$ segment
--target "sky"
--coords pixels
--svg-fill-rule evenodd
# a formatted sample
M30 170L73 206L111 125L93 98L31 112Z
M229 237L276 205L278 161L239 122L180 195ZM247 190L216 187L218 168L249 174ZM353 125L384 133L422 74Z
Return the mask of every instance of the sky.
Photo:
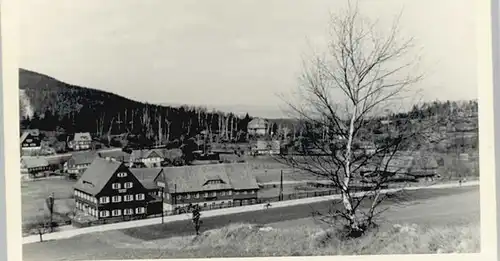
M328 37L329 14L345 7L346 1L339 0L107 0L19 0L20 46L19 64L23 68L43 73L68 83L112 92L136 100L152 103L201 105L239 113L246 112L256 116L281 117L286 108L281 97L297 89L303 59L311 55L311 50L320 50ZM475 30L475 1L467 0L361 0L360 5L362 13L374 19L381 19L382 23L403 11L400 25L402 34L414 37L421 50L420 68L424 70L426 77L418 86L425 100L457 100L477 98Z

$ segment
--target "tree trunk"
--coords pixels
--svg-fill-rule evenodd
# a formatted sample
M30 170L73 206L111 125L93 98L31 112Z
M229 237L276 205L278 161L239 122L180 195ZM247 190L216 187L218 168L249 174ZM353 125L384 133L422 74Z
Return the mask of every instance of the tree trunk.
M350 189L350 184L352 174L351 171L351 166L352 148L354 136L354 123L356 118L357 112L357 105L354 105L353 112L350 121L348 138L345 157L345 176L343 180L342 187L342 201L347 214L350 227L352 231L360 231L360 227L356 215L355 211L353 208L351 200L349 193Z

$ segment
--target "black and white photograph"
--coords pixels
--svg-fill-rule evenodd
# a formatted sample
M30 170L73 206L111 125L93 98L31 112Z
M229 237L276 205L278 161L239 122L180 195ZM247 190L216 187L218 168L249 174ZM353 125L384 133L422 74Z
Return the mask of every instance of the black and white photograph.
M476 0L258 0L252 1L202 0L20 0L18 4L19 20L19 134L22 249L23 260L98 260L320 256L396 255L466 253L481 253L481 221L479 136L477 26Z

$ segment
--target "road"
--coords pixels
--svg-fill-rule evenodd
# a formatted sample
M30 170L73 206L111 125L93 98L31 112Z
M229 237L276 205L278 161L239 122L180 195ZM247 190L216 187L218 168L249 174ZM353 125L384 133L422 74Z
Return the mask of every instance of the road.
M188 234L192 234L192 225L187 221L177 221L162 225L160 224L137 228L133 228L82 235L71 238L45 242L27 244L23 245L23 252L24 260L60 260L95 259L168 258L168 254L164 249L146 248L137 242L151 243L160 242L166 238ZM479 186L474 186L455 188L415 190L408 195L411 201L407 207L394 208L388 212L391 223L398 222L407 222L430 225L449 225L466 219L479 217ZM330 202L317 202L313 203L264 210L213 217L202 217L204 222L202 228L206 230L224 226L233 222L239 222L263 224L271 224L275 227L283 226L289 228L299 224L304 224L303 220L310 216L312 210L326 210L330 207ZM133 242L134 247L123 247L123 242Z

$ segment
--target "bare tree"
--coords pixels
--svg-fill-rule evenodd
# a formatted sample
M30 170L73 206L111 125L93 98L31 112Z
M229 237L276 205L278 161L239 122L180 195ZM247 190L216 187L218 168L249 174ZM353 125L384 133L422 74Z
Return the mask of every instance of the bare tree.
M371 22L360 14L357 4L349 2L347 10L332 16L330 25L331 31L326 55L317 55L305 64L299 87L301 102L287 102L298 117L302 151L300 156L280 156L280 160L293 168L311 173L328 179L341 196L341 205L327 213L322 213L322 220L331 224L341 221L350 237L360 236L367 230L376 225L375 218L383 211L378 207L390 196L382 193L382 189L386 187L396 173L406 170L395 169L392 163L399 150L410 150L411 141L419 137L425 138L424 124L418 125L411 124L407 119L401 119L396 123L395 130L384 134L375 142L373 132L380 120L376 118L384 111L402 100L424 76L412 70L416 64L415 58L405 61L405 55L416 55L410 52L414 48L413 39L401 39L399 31L399 14L385 36L375 29L378 22ZM363 144L371 144L372 149L368 149ZM360 192L360 187L365 187L365 191Z

